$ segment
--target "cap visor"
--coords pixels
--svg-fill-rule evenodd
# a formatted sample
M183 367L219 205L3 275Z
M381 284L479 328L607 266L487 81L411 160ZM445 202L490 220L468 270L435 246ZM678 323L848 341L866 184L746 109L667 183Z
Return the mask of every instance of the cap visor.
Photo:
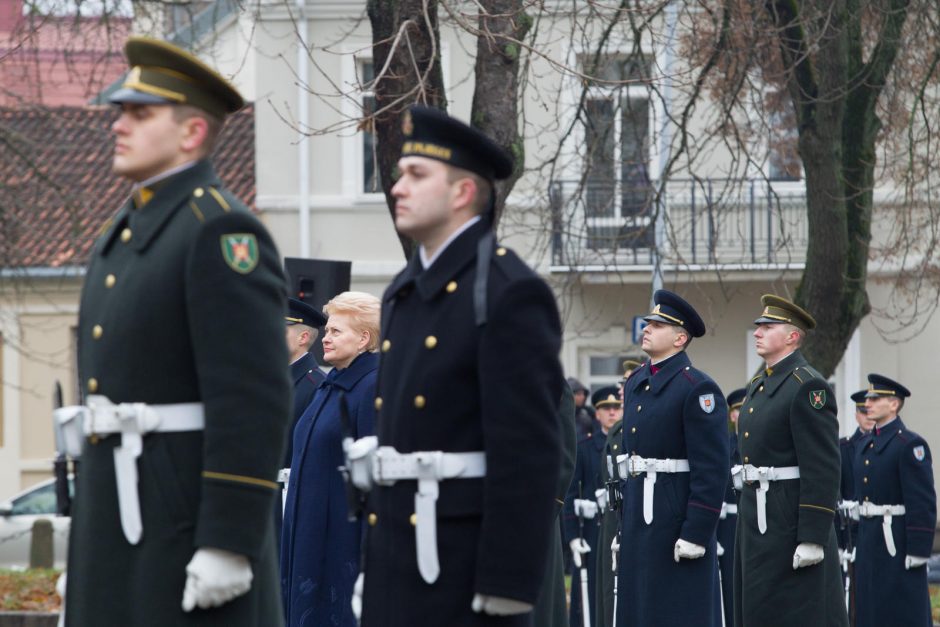
M680 326L673 321L665 318L657 314L651 314L644 317L643 320L648 322L652 321L656 321L676 326Z
M778 319L763 317L758 317L754 322L755 325L764 324L782 324L786 322Z
M109 96L108 101L113 104L133 103L134 104L175 104L174 101L162 97L128 88L121 88Z

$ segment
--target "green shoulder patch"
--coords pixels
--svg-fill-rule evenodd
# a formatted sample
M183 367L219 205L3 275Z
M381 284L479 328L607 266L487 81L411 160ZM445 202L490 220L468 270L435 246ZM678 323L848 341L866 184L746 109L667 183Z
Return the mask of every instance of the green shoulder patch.
M809 399L810 403L813 408L818 410L823 408L826 402L826 398L827 394L825 388L820 390L810 391L809 394Z
M254 233L232 233L223 235L220 237L223 257L228 266L237 272L244 274L250 273L257 265L259 258L258 242Z

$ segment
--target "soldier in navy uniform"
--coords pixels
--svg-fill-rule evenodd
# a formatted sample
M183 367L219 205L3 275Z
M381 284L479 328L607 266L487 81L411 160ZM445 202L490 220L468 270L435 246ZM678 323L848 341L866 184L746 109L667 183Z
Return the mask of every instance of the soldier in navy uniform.
M611 479L608 469L608 456L612 461L621 453L622 435L622 405L619 418L607 432L605 445L602 451L599 470L601 487L607 492L599 526L596 561L595 605L593 611L599 627L610 627L613 623L614 595L614 560L611 547L616 538L619 544L620 509L614 509L614 503L610 498L608 483ZM642 364L638 361L629 359L623 362L623 380L618 389L618 398L622 403L623 388L634 370ZM619 484L616 488L616 494L619 495Z
M588 586L589 611L592 625L597 624L594 600L596 596L596 565L600 551L605 549L598 544L599 523L603 513L598 506L597 497L599 489L606 498L605 486L601 473L601 464L606 462L602 455L608 431L622 418L622 403L616 386L605 386L594 392L590 398L596 413L596 429L578 442L575 469L566 495L564 509L564 539L572 554L570 624L580 625L583 618L580 578L582 568L586 569Z
M131 37L124 48L131 68L121 87L109 99L121 108L111 130L115 134L114 172L134 183L132 198L118 211L95 245L84 281L77 336L82 395L91 412L85 419L86 440L77 481L69 545L65 622L68 627L150 625L280 626L282 622L271 509L279 490L275 481L289 419L290 386L283 323L287 292L279 255L267 231L242 202L223 189L208 158L226 115L242 107L242 96L217 73L186 52L159 40ZM118 419L111 404L123 405Z
M561 453L558 407L565 382L558 357L561 341L560 319L552 290L516 254L495 242L491 224L494 180L506 178L514 171L511 156L482 133L436 109L413 106L403 119L404 144L398 166L400 177L391 191L395 199L395 225L400 234L416 239L419 249L383 295L381 357L376 398L378 445L395 448L397 456L413 453L444 454L480 470L479 459L486 459L484 472L424 480L405 479L372 487L366 512L367 532L364 562L363 627L438 625L527 627L546 572L546 551L557 520L555 500ZM445 474L441 465L423 471L437 478Z
M800 350L807 333L817 326L813 317L801 307L774 294L761 297L763 308L753 333L757 353L765 362L765 368L750 381L738 421L738 443L743 467L735 477L735 487L739 489L733 596L735 625L746 627L765 625L777 627L847 627L847 619L833 519L839 495L839 461L837 408L834 396L825 378L809 365Z
M654 295L655 307L645 319L648 323L643 332L642 348L651 359L635 370L627 381L624 393L623 445L625 472L621 470L623 500L618 589L617 624L649 627L682 625L721 626L721 613L716 550L716 530L728 478L727 410L725 400L717 384L705 373L693 367L686 351L692 338L703 336L706 330L703 320L691 305L673 292L658 290Z
M848 591L849 596L847 604L850 625L855 625L855 594L857 587L854 582L854 561L856 553L855 548L857 544L858 520L857 500L855 498L854 473L853 468L855 454L859 443L870 431L872 424L867 415L866 402L867 389L855 392L849 397L854 405L854 415L858 426L851 436L841 438L839 442L841 463L841 474L839 512L834 521L836 528L843 575L843 585Z
M921 436L907 429L898 414L911 393L905 386L883 375L870 374L866 402L867 416L874 424L871 432L860 440L854 459L855 496L859 502L858 542L855 561L856 593L856 626L861 627L881 627L891 625L918 627L928 627L932 624L926 565L931 553L936 523L936 497L933 479L931 451Z
M288 438L284 467L289 468L292 454L292 434L297 421L311 402L318 386L326 377L320 369L312 350L320 329L326 324L327 319L325 315L308 304L291 296L288 300L288 311L285 316L286 332L290 363L290 375L294 385L292 422L288 430Z
M734 545L737 522L737 493L734 489L729 473L729 478L717 530L717 540L719 547L719 566L721 578L722 602L726 625L731 624L733 615L733 579ZM738 451L738 442L737 425L740 411L745 399L746 391L743 387L728 393L726 400L728 406L730 462L729 468L741 463Z

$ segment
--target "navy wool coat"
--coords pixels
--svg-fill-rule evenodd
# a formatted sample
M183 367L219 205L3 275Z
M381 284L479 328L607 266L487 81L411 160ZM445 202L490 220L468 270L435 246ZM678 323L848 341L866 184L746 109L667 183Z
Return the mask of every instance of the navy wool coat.
M719 519L717 530L717 540L725 551L719 558L719 567L721 578L722 601L726 625L733 621L733 581L735 537L737 522L737 514L727 513L724 519ZM738 437L736 433L731 433L729 437L730 454L730 467L741 463L738 448ZM729 479L724 498L725 503L732 505L737 505L738 499L731 480L729 467Z
M566 495L564 507L564 549L570 552L570 542L574 539L580 537L581 530L579 520L574 511L574 500L581 498L596 502L595 491L603 486L600 470L602 455L606 440L599 423L595 422L596 429L578 442L575 470ZM589 605L592 625L596 624L595 590L596 580L597 557L604 548L598 546L598 538L601 515L599 511L594 518L583 520L583 537L591 548L590 552L582 557L582 563L588 574L588 597L591 601ZM580 625L583 617L580 582L580 569L572 564L570 623Z
M862 439L857 446L854 465L855 491L859 501L885 505L905 505L905 515L893 517L892 531L897 554L892 557L887 551L882 517L859 518L855 568L856 584L856 627L894 626L925 627L932 625L928 590L926 566L905 570L905 556L930 557L936 521L936 502L930 449L922 437L907 429L899 418Z
M502 617L471 612L474 592L535 604L545 575L550 537L557 522L556 493L561 454L558 408L564 381L558 357L562 330L552 290L510 250L497 246L487 264L487 321L483 327L476 325L473 298L479 239L485 237L489 227L482 220L456 237L426 271L417 254L385 292L382 313L383 336L376 419L379 443L403 451L485 452L486 477L441 481L436 508L440 577L429 585L418 574L415 529L411 522L415 507L416 480L407 480L371 489L369 503L362 627L383 627L424 625L525 627L531 624L530 614Z
M298 422L294 432L294 451L285 508L281 547L281 580L287 625L294 627L302 625L356 626L351 609L352 589L359 570L362 523L348 521L344 482L337 468L343 464L342 440L344 434L340 418L339 393L343 392L349 410L351 435L355 438L371 435L374 429L374 395L379 356L373 353L362 353L345 369L331 371L319 388L313 400Z
M648 458L689 460L691 472L658 474L655 485L652 524L646 524L643 513L644 473L628 478L622 484L623 496L621 558L619 564L618 624L649 627L682 625L717 626L721 624L716 548L716 528L728 478L729 445L727 431L727 408L724 396L716 383L704 373L694 368L685 352L681 352L660 363L658 372L653 376L648 362L636 369L626 383L623 426L623 453ZM673 548L679 538L706 548L704 557L674 562Z

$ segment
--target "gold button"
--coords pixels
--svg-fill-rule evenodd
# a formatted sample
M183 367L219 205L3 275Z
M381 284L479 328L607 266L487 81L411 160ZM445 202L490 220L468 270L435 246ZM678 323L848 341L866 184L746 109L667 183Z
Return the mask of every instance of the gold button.
M99 325L95 325L92 331L92 335L94 339L100 339L103 334L103 328Z
M376 397L374 402L374 406L376 410L380 410L382 408L383 402L382 398L380 397Z
M105 280L105 284L106 288L111 288L115 285L116 281L116 276L113 274L108 274Z
M650 390L650 385L646 385L645 388L646 391Z
M417 517L416 513L412 513L409 518L409 523L410 521L411 526L416 526L417 521Z
M640 406L639 404L637 407L637 412L640 412L642 408L641 404Z
M97 379L93 378L89 378L87 382L87 388L90 393L95 393L98 389L98 383Z
M88 438L89 443L93 445L97 445L99 441L99 436L96 434L91 434Z
M507 252L507 249L503 247L499 247L496 251L496 255L499 256L505 256Z
M759 385L758 391L763 391L764 387L762 384L760 387Z
M868 483L868 477L863 477L863 483Z
M749 463L749 457L745 456L743 460L745 464L746 463Z
M614 444L612 448L616 451L619 448L617 444Z
M457 287L457 282L455 281L450 281L446 286L446 288L445 288L448 293L452 293L456 291Z
M421 409L425 407L426 403L426 398L422 395L417 395L414 400L414 405L417 409Z
M746 432L745 431L744 436L746 439L749 438L749 432Z
M869 444L869 448L873 448L874 444L873 442Z
M121 233L120 238L122 242L126 243L130 241L132 237L132 232L130 228L124 228Z
M631 429L631 433L636 433L636 427L632 427Z
M434 336L428 336L425 340L425 345L427 349L431 349L435 348L438 342L437 338Z
M390 340L387 339L383 341L382 346L382 353L387 352L391 349L391 344Z
M864 501L868 502L870 497L866 496L864 497Z
M864 463L867 467L870 463L870 460L868 460L866 459Z
M748 412L749 413L753 413L753 407L749 407Z
M204 194L204 190L200 187L195 189L193 193L194 197L199 198L201 198Z
M368 516L368 524L371 526L375 526L377 523L377 515L374 513L370 513Z

